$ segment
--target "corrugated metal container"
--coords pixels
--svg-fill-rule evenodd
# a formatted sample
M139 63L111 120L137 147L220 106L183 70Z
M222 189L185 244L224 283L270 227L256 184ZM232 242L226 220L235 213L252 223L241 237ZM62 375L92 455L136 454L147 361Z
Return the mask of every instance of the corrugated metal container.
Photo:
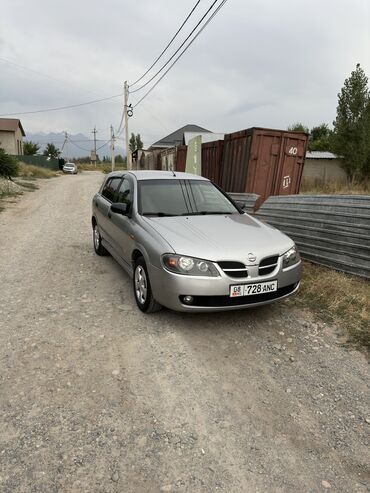
M177 146L177 151L176 166L176 170L180 172L185 172L186 165L187 147L186 145L180 145L182 146Z
M285 195L299 193L300 186L308 137L307 133L259 128L254 127L249 129L225 135L220 184L224 190L231 192L237 192L256 193L260 195L260 203L272 195Z
M217 184L220 184L222 156L223 154L224 141L222 140L215 141L202 144L202 175Z
M170 170L175 170L176 168L176 160L177 154L176 147L174 147L162 151L161 154L161 169L165 171Z
M160 165L158 169L163 170L170 170L170 169L178 171L185 171L186 163L187 146L183 145L179 146L170 148L160 151Z

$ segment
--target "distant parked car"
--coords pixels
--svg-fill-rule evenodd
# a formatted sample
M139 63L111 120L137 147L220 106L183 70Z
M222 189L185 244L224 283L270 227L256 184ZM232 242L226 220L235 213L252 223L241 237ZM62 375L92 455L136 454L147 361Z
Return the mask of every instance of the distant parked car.
M248 215L226 194L207 179L195 175L177 172L157 171L111 172L93 199L92 214L93 240L95 252L99 255L111 254L133 279L133 291L138 308L147 313L156 311L163 305L174 310L195 312L237 309L269 303L289 296L298 290L301 277L301 260L294 242L284 234Z
M78 172L77 166L76 164L71 162L68 162L63 165L63 171L64 173L77 174Z

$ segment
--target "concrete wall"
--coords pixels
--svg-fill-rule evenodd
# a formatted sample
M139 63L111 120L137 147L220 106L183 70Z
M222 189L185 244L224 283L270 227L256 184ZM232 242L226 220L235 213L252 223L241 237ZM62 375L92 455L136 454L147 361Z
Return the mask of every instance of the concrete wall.
M16 132L8 131L0 131L0 145L8 154L13 155L23 155L23 136L19 127Z
M302 179L302 185L325 185L333 182L340 183L344 183L348 180L345 172L340 165L340 161L337 159L319 159L311 158L305 160Z

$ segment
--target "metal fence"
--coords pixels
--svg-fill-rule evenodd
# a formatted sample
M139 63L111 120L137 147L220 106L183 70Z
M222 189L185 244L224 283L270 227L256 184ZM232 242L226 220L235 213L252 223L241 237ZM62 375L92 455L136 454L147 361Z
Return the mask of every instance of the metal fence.
M245 212L250 213L248 214L254 213L257 201L260 196L258 194L248 193L228 193L228 194L233 200L238 202L242 207Z
M302 257L310 261L370 279L370 196L338 195L291 195L289 196L275 196L268 198L256 213L256 217L276 227L288 235L297 243Z

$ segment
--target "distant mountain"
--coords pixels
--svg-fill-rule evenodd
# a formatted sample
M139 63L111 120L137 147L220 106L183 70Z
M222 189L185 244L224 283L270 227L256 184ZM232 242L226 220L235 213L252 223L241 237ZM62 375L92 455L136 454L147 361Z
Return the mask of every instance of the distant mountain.
M84 157L89 155L93 149L93 140L81 133L76 134L68 134L68 144L63 148L62 157L70 159ZM32 133L28 132L26 136L25 140L34 142L40 144L40 152L42 153L47 143L52 143L61 150L64 142L64 132L56 133ZM100 159L103 159L103 156L111 156L110 142L106 143L107 141L97 140L97 153ZM115 149L115 154L125 156L125 153L122 147L116 144Z

